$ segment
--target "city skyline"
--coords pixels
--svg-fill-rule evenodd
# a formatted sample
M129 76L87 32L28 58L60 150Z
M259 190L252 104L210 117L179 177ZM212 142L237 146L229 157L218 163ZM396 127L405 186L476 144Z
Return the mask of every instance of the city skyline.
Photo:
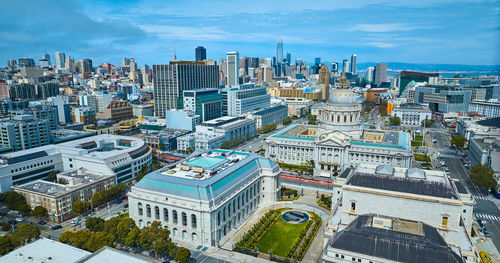
M499 48L498 1L422 1L418 3L403 0L396 3L363 1L352 3L346 1L317 3L313 7L300 2L286 3L280 1L267 4L256 2L252 4L232 3L220 6L217 2L203 2L195 1L179 3L174 6L162 2L124 1L117 3L106 1L69 1L39 3L34 1L8 2L0 12L3 23L0 33L3 37L0 54L0 65L4 65L9 58L30 57L38 59L46 52L52 55L59 50L76 59L92 58L96 65L109 62L119 66L122 56L135 57L140 64L161 64L171 60L174 48L180 60L195 60L194 49L198 46L206 46L208 58L217 60L231 50L238 50L241 57L273 57L276 53L276 40L283 39L283 53L291 53L293 62L300 57L310 62L316 57L321 57L323 61L341 61L357 53L358 63L371 62L399 62L484 65L500 64ZM30 12L15 12L20 9L37 10L37 14ZM36 16L43 13L52 14L44 17ZM76 20L79 26L73 26Z

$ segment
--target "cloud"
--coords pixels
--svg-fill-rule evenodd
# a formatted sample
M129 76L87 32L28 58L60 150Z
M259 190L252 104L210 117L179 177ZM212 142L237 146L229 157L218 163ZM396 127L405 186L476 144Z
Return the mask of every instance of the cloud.
M397 46L393 43L376 42L367 42L366 45L375 47L380 48L391 48Z
M425 28L421 26L411 25L403 23L388 23L386 24L357 24L349 28L348 27L348 31L360 31L374 33L382 33L386 32L403 31L409 31L423 28Z

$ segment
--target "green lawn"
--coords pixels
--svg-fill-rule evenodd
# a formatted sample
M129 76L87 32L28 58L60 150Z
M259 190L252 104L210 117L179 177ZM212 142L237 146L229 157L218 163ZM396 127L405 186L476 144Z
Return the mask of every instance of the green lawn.
M423 136L421 135L415 135L415 136L414 140L417 141L423 141Z
M430 156L429 156L425 154L419 154L415 153L414 156L416 161L426 162L430 162L431 160Z
M286 258L288 251L301 231L305 228L306 223L298 224L292 224L286 223L281 217L273 224L269 230L263 237L260 241L257 246L260 251L266 253L271 250L272 254L281 256Z
M413 141L412 139L411 144L411 146L415 146L413 147L420 146L424 146L424 143L421 141Z

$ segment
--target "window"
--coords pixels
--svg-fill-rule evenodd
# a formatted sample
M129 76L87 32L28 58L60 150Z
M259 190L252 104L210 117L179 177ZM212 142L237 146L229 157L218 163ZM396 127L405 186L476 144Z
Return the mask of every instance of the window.
M185 212L182 212L181 216L182 214L182 224L183 226L187 226L187 216Z
M464 208L463 213L466 213L466 210Z
M341 255L341 259L344 259L344 255Z
M146 207L146 215L147 217L151 217L151 208L149 204L147 204Z
M169 219L168 210L169 209L165 208L163 210L164 217L164 221L168 222Z
M173 210L172 215L173 219L173 223L176 224L178 223L178 218L177 211L175 210Z
M139 202L138 205L138 215L141 216L143 215L143 212L142 203Z
M447 216L443 216L442 219L442 224L443 226L447 226L448 218Z
M335 254L335 258L336 256L338 259L339 255L340 254Z
M160 218L160 210L158 206L155 206L155 219L159 220Z
M361 259L358 259L358 262L361 262Z
M191 227L193 228L197 228L197 220L196 215L192 214L191 217Z
M187 232L188 231L184 230L182 232L182 238L185 239L187 238Z
M197 239L197 237L196 233L192 233L192 241L196 241Z
M351 211L355 211L356 209L356 203L355 202L351 202Z
M354 262L357 260L353 257L352 260Z

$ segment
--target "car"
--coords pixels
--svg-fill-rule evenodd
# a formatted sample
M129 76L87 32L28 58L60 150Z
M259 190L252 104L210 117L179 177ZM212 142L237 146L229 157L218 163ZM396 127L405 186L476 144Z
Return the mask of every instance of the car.
M42 220L41 219L38 223L38 224L43 225L47 224L46 223L46 221Z
M9 220L8 222L12 225L14 225L18 223L16 220Z
M25 220L21 217L19 217L15 219L17 222L22 222Z
M53 230L61 229L63 227L60 225L55 225L50 228Z
M79 221L78 218L74 218L71 222L73 224L79 223L77 222Z
M124 208L128 208L129 206L130 205L126 204L125 203Z

